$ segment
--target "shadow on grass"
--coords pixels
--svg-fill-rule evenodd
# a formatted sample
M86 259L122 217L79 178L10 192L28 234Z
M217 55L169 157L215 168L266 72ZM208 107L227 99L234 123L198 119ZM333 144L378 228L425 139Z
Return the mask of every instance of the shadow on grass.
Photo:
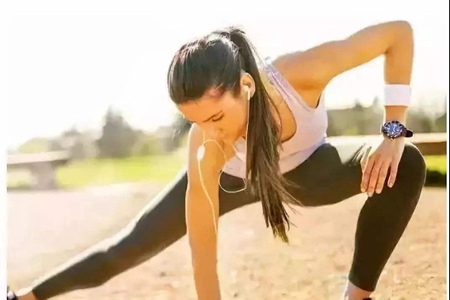
M439 171L433 170L427 170L425 186L432 187L446 187L447 174L445 173L440 173Z

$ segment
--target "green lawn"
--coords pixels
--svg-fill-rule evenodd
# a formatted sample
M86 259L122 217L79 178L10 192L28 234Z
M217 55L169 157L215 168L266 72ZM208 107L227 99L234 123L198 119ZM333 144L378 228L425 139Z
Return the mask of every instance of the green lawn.
M61 187L77 187L89 185L98 185L115 183L134 182L148 181L159 182L166 182L173 178L180 170L184 165L185 159L178 155L159 155L161 156L137 157L133 157L122 159L91 159L82 161L74 162L66 166L60 167L57 171L57 180Z
M65 166L58 168L57 173L57 180L59 185L64 188L74 188L92 185L99 185L130 182L169 182L184 166L186 161L184 156L177 154L171 155L164 155L144 157L133 157L122 159L90 159L82 161L75 161ZM446 174L447 169L446 156L426 156L427 169L433 173L433 178L437 176L443 176L435 173ZM21 176L8 176L7 187L26 186L30 179L26 174L18 174ZM439 179L439 182L443 180Z
M425 159L426 161L427 169L433 171L437 171L440 173L445 174L447 171L447 157L444 155L440 155L442 156L426 156Z
M62 187L79 187L89 185L98 185L114 183L133 182L149 181L158 182L167 182L173 178L185 164L185 158L180 155L159 155L161 156L139 157L134 157L123 159L96 159L74 162L69 165L59 168L57 174L57 180ZM429 171L436 171L442 174L446 174L447 169L446 156L426 156L426 163Z

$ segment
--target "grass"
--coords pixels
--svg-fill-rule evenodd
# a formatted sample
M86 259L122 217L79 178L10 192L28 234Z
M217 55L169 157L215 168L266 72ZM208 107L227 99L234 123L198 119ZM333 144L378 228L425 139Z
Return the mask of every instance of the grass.
M447 170L447 157L444 155L441 155L437 156L426 156L425 159L427 167L428 170L433 171L437 171L442 174L446 174Z
M166 182L173 178L180 170L184 165L185 159L178 155L157 155L159 156L137 157L133 157L121 159L91 159L82 161L74 162L66 166L60 167L57 171L57 180L61 187L71 188L90 185L97 185L130 182L141 182L145 181L160 182Z
M427 168L426 182L425 184L426 186L445 187L447 179L447 156L427 156L425 157Z
M61 186L68 188L90 185L98 185L115 183L148 181L164 183L172 179L185 164L185 158L180 155L158 155L160 156L138 157L133 157L122 159L94 159L74 162L69 165L59 168L57 172L57 179ZM428 171L435 173L446 174L447 169L446 156L425 156Z
M80 161L75 161L67 165L57 169L57 181L60 187L65 188L76 188L86 186L101 185L118 183L141 182L155 182L162 183L170 181L180 170L185 164L185 157L178 154L172 154L170 155L163 155L143 157L133 157L121 159L91 159ZM445 178L447 170L447 159L445 155L443 156L425 156L428 172L427 184L440 186L445 185ZM31 179L28 174L20 173L18 175L8 176L7 185L10 188L26 187Z

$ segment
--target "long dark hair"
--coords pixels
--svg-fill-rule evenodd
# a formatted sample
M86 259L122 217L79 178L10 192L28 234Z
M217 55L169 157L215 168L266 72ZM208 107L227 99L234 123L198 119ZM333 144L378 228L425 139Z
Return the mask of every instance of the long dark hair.
M296 201L287 191L285 187L288 183L281 174L279 167L279 154L278 149L281 138L281 130L277 123L273 114L274 111L278 113L264 85L258 66L257 59L261 61L254 46L249 40L242 29L233 26L209 34L185 44L176 53L170 65L167 78L170 97L177 105L200 98L211 88L215 88L221 93L232 90L235 96L240 94L240 79L242 70L250 74L255 82L256 90L250 102L249 120L247 140L247 152L246 167L251 195L261 200L266 226L271 226L274 236L279 237L285 242L289 242L286 232L286 227L290 228L289 216L283 204L295 203Z

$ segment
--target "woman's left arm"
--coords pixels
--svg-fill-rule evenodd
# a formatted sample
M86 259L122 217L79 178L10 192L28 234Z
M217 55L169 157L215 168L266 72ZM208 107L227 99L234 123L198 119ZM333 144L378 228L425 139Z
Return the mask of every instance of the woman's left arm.
M284 55L276 59L275 63L293 86L300 90L316 90L320 92L326 87L333 78L370 61L380 56L385 56L385 70L384 75L386 84L409 84L411 79L413 56L414 49L413 44L413 31L411 25L406 21L392 21L366 27L356 32L344 39L327 42L302 52L295 52Z
M294 86L298 90L307 95L313 95L307 100L312 107L317 106L318 96L332 79L336 76L381 56L385 57L384 73L385 83L389 85L395 84L410 85L414 52L413 28L407 21L392 21L374 25L361 29L345 39L341 40L328 42L302 52L291 53L276 59L277 66ZM387 175L390 170L388 185L391 187L394 184L397 172L397 168L404 149L404 138L399 138L392 140L385 138L381 144L367 158L363 164L363 176L361 184L361 190L371 196L374 192L381 193ZM404 124L406 120L407 105L385 106L384 121L396 120Z

